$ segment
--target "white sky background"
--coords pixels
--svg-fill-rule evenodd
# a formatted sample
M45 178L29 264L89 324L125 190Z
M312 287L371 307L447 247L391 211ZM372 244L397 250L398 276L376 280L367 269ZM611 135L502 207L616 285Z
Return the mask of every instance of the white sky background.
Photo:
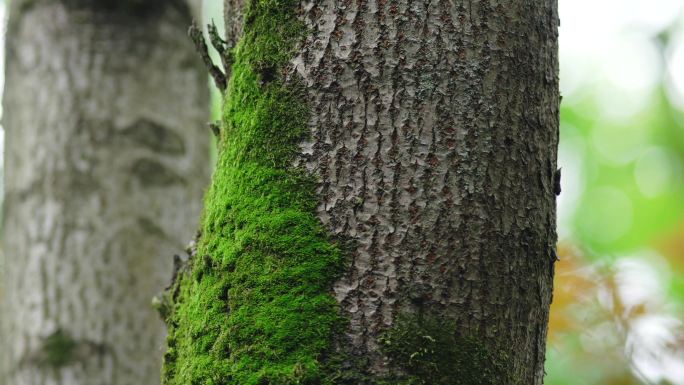
M662 75L666 77L668 95L675 104L684 110L684 22L680 22L672 37L672 43L664 58L660 54L653 35L674 23L677 19L683 20L684 0L559 0L561 24L560 35L561 90L564 97L563 102L572 104L580 99L582 90L593 89L606 119L628 119L647 105L648 100L658 85ZM681 357L658 354L658 347L677 337L668 332L682 325L678 320L665 316L642 321L631 339L635 365L646 380L655 383L664 378L676 385L684 385L684 363ZM602 146L600 132L592 143L586 143L577 135L573 135L573 127L564 127L564 137L559 150L559 162L563 169L563 193L559 198L559 232L561 236L569 236L569 221L583 190L583 149L590 145ZM655 268L640 257L621 261L626 287L632 288L632 293L625 296L662 295L658 280L652 277ZM4 1L0 1L0 100L4 82L4 39L6 10ZM649 169L667 170L667 158L653 149L647 154L635 152L635 157L641 156L655 165ZM223 27L220 18L220 0L205 0L204 15L213 15L218 26ZM598 148L607 158L618 165L633 160L607 146ZM625 132L625 146L640 146L643 132ZM648 280L647 291L634 291L635 283ZM4 132L0 121L0 150L4 141ZM652 180L643 186L658 186ZM645 173L643 178L653 174ZM601 87L593 87L600 82Z

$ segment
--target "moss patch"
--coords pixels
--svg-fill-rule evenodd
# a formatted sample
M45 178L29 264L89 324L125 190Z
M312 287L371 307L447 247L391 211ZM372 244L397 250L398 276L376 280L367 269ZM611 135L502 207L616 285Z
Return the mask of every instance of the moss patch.
M297 0L250 0L244 11L244 35L232 53L235 59L225 99L218 162L211 186L206 196L197 256L191 260L188 269L180 274L172 291L175 302L167 321L169 333L163 376L165 384L189 385L194 384L318 384L323 382L322 359L343 322L340 317L337 302L331 294L332 284L341 272L342 258L339 248L329 239L316 214L315 179L291 166L298 144L308 133L307 123L309 114L303 89L291 83L285 84L282 73L306 30L296 16Z
M65 366L69 364L75 360L75 353L78 346L77 342L68 334L62 330L59 329L47 337L44 342L42 352L44 355L43 365L57 368Z
M456 323L436 316L418 316L401 316L395 321L395 325L381 339L382 348L395 366L405 371L406 375L399 378L388 379L383 382L387 384L419 385L511 385L507 368L508 360L505 354L493 354L476 339L458 335Z

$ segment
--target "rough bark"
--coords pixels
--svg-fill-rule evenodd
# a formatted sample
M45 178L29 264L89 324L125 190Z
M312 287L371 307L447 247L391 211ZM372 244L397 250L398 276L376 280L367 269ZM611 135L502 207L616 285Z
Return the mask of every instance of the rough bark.
M3 233L5 253L4 296L2 303L2 383L16 385L89 385L159 384L160 357L165 332L150 299L165 287L171 274L173 253L179 254L195 230L209 168L207 117L209 104L206 74L185 32L191 20L189 7L179 1L143 1L13 0L11 4L7 41L6 87L4 100L5 154L5 195Z
M240 40L225 102L218 168L208 196L198 253L171 290L172 311L166 322L171 326L165 376L168 385L212 379L220 383L424 384L503 385L542 384L547 326L555 258L555 180L559 109L556 1L331 1L253 1L225 0L228 41ZM327 237L299 239L310 215L327 230ZM330 309L320 297L324 293L334 298L341 318L340 324L321 326L318 321L330 322ZM302 217L281 224L281 212L298 212ZM310 213L299 196L313 199L317 205ZM303 174L318 185L291 182ZM315 284L293 273L301 271L317 280ZM338 252L345 258L344 268L337 270ZM305 110L304 120L292 111ZM325 265L324 274L312 264Z
M379 349L378 336L390 327L398 315L424 312L453 320L461 334L478 338L490 349L510 355L513 377L525 384L542 383L549 304L551 300L555 234L555 196L553 188L558 136L557 30L558 22L556 1L383 1L341 2L326 0L302 3L307 24L313 30L293 64L306 83L312 114L312 140L301 145L306 168L321 178L319 218L332 233L355 241L350 270L334 286L335 295L351 322L347 335L354 354L368 356L373 372L386 372L388 363Z
M242 34L243 22L243 9L246 2L245 0L224 0L224 13L225 35L225 39L231 47L234 47L237 43Z

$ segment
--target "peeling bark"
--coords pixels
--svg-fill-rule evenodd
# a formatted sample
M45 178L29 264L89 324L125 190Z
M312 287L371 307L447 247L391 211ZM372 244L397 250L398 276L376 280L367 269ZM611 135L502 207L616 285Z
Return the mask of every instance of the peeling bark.
M189 8L181 1L65 1L13 0L11 4L7 43L6 87L4 100L5 154L5 196L3 231L5 256L4 296L1 306L2 366L0 383L15 385L81 384L86 385L158 384L164 328L150 304L152 296L164 288L171 274L173 253L179 253L194 232L209 168L208 134L205 126L209 103L206 75L185 32L191 20Z

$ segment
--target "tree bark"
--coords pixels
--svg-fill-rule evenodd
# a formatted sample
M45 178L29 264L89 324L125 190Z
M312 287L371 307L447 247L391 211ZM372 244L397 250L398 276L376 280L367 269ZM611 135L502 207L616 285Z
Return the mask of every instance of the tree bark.
M369 355L373 371L387 371L378 343L379 333L391 326L398 314L425 311L454 319L461 333L479 337L489 348L511 354L514 376L526 384L541 384L552 281L551 251L555 246L555 198L552 179L555 172L558 120L557 14L555 1L490 1L470 2L405 0L388 3L370 1L343 6L333 1L309 2L305 18L313 32L294 63L307 85L313 115L310 122L313 140L302 145L307 169L321 176L319 218L332 232L355 240L352 268L334 285L335 296L352 319L348 335L356 354Z
M271 5L253 1L225 0L228 41L241 34L225 104L219 165L208 195L198 252L171 291L174 313L167 320L171 328L165 378L170 385L213 379L216 383L447 384L542 384L548 319L555 258L555 188L559 109L556 1L331 1L278 1ZM308 241L318 246L305 248L297 230L307 220L291 221L284 227L264 223L266 217L280 218L281 210L312 214L328 235ZM274 169L297 181L302 173L318 186L304 193L309 185L264 178L262 173ZM323 327L330 311L342 315L341 323ZM296 194L308 194L317 207L309 211ZM298 267L317 280L316 286L294 273ZM333 296L338 307L331 311L319 296ZM289 195L287 202L269 199L276 193ZM328 274L310 266L314 263L325 264ZM276 242L249 233L254 228ZM277 155L282 148L291 149L294 155ZM316 243L321 239L333 246L327 250ZM208 337L196 340L198 330L208 333ZM297 112L301 107L305 117L299 122ZM293 305L297 299L314 306ZM277 348L294 340L286 351ZM271 156L269 163L255 160Z
M5 196L3 232L5 254L4 295L1 312L2 334L2 383L16 385L80 384L87 385L159 384L160 357L165 332L150 299L165 287L171 274L173 253L179 254L194 232L201 207L201 195L209 174L209 132L206 127L209 103L206 74L186 33L191 20L189 7L180 1L147 1L13 0L11 4L7 41L6 89L4 98L5 156Z

